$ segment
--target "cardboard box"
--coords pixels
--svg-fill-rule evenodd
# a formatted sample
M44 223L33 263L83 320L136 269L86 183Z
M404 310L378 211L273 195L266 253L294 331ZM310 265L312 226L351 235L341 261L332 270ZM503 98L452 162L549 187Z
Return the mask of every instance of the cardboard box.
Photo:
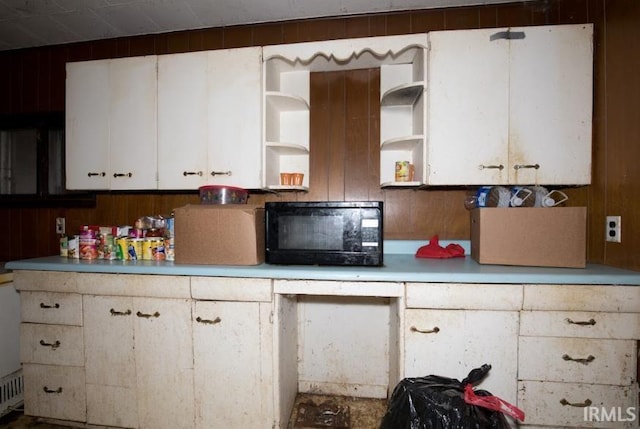
M187 205L174 210L175 220L175 263L180 264L239 265L256 265L264 262L264 250L265 246L264 235L264 208L253 205Z
M586 264L586 207L564 207L560 208L474 208L471 213L471 257L480 264L514 265L552 267L584 268Z

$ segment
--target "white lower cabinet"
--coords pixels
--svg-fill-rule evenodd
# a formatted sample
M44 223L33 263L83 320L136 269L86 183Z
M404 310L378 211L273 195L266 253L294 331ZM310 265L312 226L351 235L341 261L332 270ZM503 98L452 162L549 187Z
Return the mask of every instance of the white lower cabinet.
M525 412L524 428L638 428L638 342L640 338L640 294L637 286L593 285L398 283L300 280L16 271L13 282L21 295L22 324L20 352L24 370L25 414L92 427L156 429L285 428L297 393L302 392L384 398L402 378L438 375L462 380L473 369L485 364L493 365L488 377L476 386L517 406Z
M409 283L407 287L407 306L404 323L404 359L405 377L418 377L430 375L437 375L462 380L473 369L489 363L492 367L487 376L477 387L486 390L508 402L515 404L517 395L517 370L519 310L521 306L522 294L521 285L493 285L431 284Z
M492 367L487 377L477 386L511 403L516 403L517 346L518 312L514 311L444 310L424 310L408 309L405 316L405 377L418 377L430 375L437 375L462 380L473 369L489 363Z
M83 330L81 317L76 317L82 314L81 295L71 293L22 292L21 301L22 319L20 337L20 358L23 365L25 414L55 419L84 422L86 416L84 356L83 351Z
M270 330L270 304L252 302L196 301L194 305L193 333L194 337L195 420L197 429L232 428L271 428L273 420L272 413L264 389L262 364L264 359L271 360L271 356L263 356L261 337L268 334L264 330Z
M87 386L87 423L109 426L156 429L163 428L193 428L193 360L191 326L191 301L186 299L120 297L84 295L84 308Z
M527 425L554 427L607 428L638 428L638 340L640 336L640 307L637 287L612 286L548 285L525 285L524 309L521 313L518 360L518 405L525 412Z

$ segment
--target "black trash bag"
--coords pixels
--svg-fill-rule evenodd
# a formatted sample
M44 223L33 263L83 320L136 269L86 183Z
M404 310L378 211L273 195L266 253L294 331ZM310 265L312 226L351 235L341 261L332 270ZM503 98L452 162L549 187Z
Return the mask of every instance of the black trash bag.
M481 406L469 404L465 399L465 387L469 385L467 395L482 397L503 403L521 413L521 411L499 399L484 390L471 390L471 387L480 382L491 369L491 365L486 364L479 368L473 369L463 381L435 375L415 378L405 378L395 388L390 399L387 410L380 427L384 429L508 429L509 425L505 416L502 411L495 411Z

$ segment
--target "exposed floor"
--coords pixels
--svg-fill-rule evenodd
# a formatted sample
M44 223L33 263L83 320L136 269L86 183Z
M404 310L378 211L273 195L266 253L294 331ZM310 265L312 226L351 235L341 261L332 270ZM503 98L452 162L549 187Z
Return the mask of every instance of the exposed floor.
M49 424L41 422L36 418L25 416L22 412L14 411L0 419L0 429L68 429L62 426Z
M373 399L305 394L298 394L292 412L291 418L287 429L327 428L352 429L378 429L386 411L387 401L383 399ZM0 418L0 429L67 429L67 427L43 422L36 418L26 416L21 412L17 411ZM298 411L301 407L308 410L314 406L320 409L338 409L342 411L349 409L347 414L350 418L346 426L343 418L334 424L329 422L324 425L317 423L306 425L307 420L298 417Z

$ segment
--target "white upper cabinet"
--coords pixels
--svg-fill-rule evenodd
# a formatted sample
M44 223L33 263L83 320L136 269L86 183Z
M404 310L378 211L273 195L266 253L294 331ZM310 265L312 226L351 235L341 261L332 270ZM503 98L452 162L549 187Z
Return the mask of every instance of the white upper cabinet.
M395 161L411 161L422 170L424 155L424 93L426 34L360 38L268 46L263 48L264 68L264 185L270 189L309 189L309 113L312 102L309 97L310 73L383 67L381 73L382 99L381 138L388 141L382 144L381 169L390 176L382 178L383 182L393 181ZM280 173L304 173L302 185L282 183Z
M207 184L217 184L232 185L247 188L261 188L262 173L261 148L261 71L261 47L251 47L158 56L158 153L159 189L194 189Z
M148 56L73 63L67 65L66 98L66 166L67 176L66 185L68 189L112 189L116 190L135 189L156 189L156 137L157 127L156 104L157 91L156 82L156 56Z
M241 48L211 51L208 54L208 170L207 184L231 185L251 189L262 188L262 112L261 108L262 86L262 48L258 47Z
M208 107L207 84L207 52L161 55L158 61L158 189L196 189L206 183L207 167L207 127Z
M262 188L262 122L261 101L262 67L260 47L245 48L71 63L67 65L66 148L67 189L126 190L164 189L186 190L209 184L232 185L251 189Z
M101 60L66 64L66 140L65 144L66 164L66 188L71 189L108 189L110 183L108 173L110 173L109 146L109 123L107 119L109 114L109 60Z
M109 129L111 166L110 189L155 189L157 185L157 83L156 78L157 56L147 56L112 60L110 66L110 94Z
M591 140L593 73L593 26L589 24L429 32L428 122L427 185L526 184L569 185L589 184L591 180Z

